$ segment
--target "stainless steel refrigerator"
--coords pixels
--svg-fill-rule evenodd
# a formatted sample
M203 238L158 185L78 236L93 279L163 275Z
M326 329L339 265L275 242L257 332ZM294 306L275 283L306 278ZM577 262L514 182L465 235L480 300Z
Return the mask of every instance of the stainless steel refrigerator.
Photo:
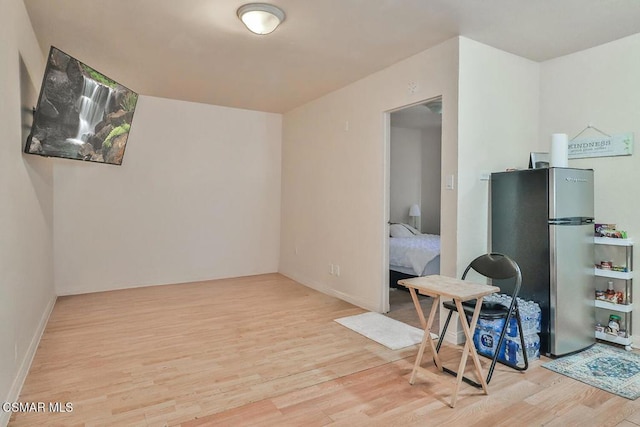
M520 298L539 302L542 311L541 352L548 355L559 356L584 349L595 343L594 264L594 177L593 170L566 168L543 168L491 174L490 186L491 250L505 254L513 258L520 266L523 277Z

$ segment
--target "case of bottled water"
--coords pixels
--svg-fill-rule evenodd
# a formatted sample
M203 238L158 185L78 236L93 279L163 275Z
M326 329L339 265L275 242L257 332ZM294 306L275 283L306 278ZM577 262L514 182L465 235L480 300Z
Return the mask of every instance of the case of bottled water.
M518 308L522 324L525 349L521 348L517 320L514 315L506 327L505 337L500 349L496 349L502 330L505 326L505 319L479 319L473 337L477 352L491 358L498 350L498 360L515 364L523 363L523 351L525 351L529 360L534 360L540 358L540 340L539 333L541 329L541 309L537 303L518 298ZM485 297L485 301L496 303L509 307L512 299L510 296L502 294L493 294Z

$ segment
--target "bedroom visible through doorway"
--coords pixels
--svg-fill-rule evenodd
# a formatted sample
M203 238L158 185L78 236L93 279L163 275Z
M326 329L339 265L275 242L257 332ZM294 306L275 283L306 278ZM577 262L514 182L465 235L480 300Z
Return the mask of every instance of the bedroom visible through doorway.
M404 288L396 288L397 280L408 277L421 276L440 273L441 158L442 146L442 99L440 97L390 113L389 192L389 311L388 315L402 321L405 316L414 317L415 313L409 294ZM421 303L431 305L427 300Z

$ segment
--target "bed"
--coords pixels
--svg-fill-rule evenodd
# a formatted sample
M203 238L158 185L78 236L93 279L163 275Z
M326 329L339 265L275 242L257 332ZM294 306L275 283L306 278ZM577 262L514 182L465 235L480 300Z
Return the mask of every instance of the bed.
M440 236L431 234L423 234L414 228L406 224L390 224L389 255L390 285L395 286L398 280L409 277L424 276L428 275L439 274L440 270Z

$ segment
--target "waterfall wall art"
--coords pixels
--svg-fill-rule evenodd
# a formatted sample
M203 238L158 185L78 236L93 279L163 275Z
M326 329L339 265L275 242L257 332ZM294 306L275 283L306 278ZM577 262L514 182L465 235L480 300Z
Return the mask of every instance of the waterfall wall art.
M138 96L139 95L58 49L51 47L36 109L32 128L24 149L25 153L51 157L57 157L118 165L122 162Z

